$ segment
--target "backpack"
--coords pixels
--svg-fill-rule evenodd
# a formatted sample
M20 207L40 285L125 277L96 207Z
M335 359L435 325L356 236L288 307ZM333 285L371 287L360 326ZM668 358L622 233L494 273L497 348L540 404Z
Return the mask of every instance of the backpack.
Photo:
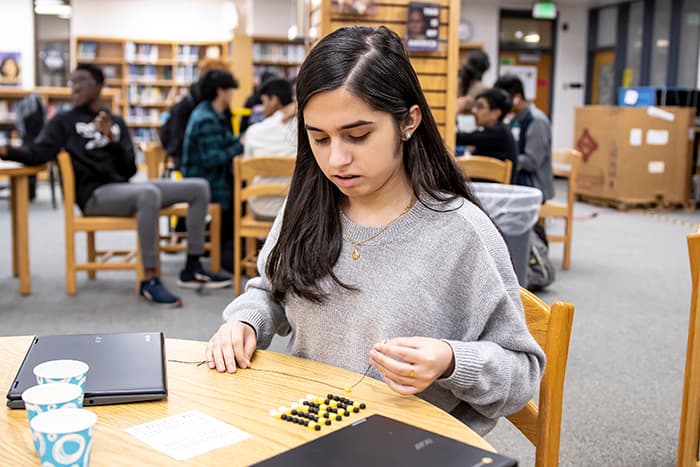
M551 261L548 256L548 243L546 239L546 235L542 227L536 224L530 232L530 256L527 273L527 289L533 292L541 291L555 281L555 269Z
M179 101L170 108L169 113L169 117L161 127L159 136L163 147L166 153L172 157L175 170L179 170L181 166L183 153L183 144L189 118L196 105L194 98L189 92Z

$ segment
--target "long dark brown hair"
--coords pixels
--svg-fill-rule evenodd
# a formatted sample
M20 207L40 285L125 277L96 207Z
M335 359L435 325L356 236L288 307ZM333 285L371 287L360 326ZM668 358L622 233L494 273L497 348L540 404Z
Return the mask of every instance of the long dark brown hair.
M403 163L415 196L426 195L440 201L462 197L480 205L465 183L464 177L444 143L399 36L387 28L348 27L339 29L324 38L312 49L300 68L296 83L298 106L298 138L297 161L283 217L279 238L268 258L266 269L274 298L282 302L287 292L315 302L323 302L326 297L319 284L320 280L329 277L343 287L350 288L338 279L333 270L342 249L341 207L342 193L322 172L314 157L305 127L304 108L310 98L319 93L343 87L376 110L391 113L398 127L409 119L409 109L414 105L418 105L422 114L422 121L410 138L403 143Z

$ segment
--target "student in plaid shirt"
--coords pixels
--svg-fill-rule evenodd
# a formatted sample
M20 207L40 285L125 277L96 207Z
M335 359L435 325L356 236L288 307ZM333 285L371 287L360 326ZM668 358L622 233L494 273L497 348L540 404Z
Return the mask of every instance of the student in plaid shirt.
M211 202L220 204L222 208L222 228L221 237L224 243L222 249L222 265L225 269L232 270L233 223L232 204L232 158L243 153L243 147L238 138L233 136L229 129L223 111L230 106L233 90L238 87L238 83L231 73L219 70L213 70L202 76L200 88L202 100L195 108L189 119L185 136L183 150L182 172L185 177L197 177L206 179L210 185Z

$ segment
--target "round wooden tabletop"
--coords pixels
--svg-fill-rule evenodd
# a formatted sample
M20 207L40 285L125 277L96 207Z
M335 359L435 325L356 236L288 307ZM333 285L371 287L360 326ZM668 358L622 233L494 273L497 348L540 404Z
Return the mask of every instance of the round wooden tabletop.
M168 386L168 401L89 407L98 417L93 444L91 465L130 465L146 462L150 465L248 465L270 457L347 425L350 421L338 422L317 432L270 417L269 411L296 401L310 393L315 395L338 394L367 404L367 408L358 415L352 414L350 419L378 413L493 452L489 444L464 424L440 409L414 396L407 397L396 394L380 381L366 378L348 394L329 386L346 387L358 381L361 375L321 363L267 351L256 351L252 364L253 368L266 371L240 370L233 374L221 374L202 365L178 363L171 360L202 361L206 342L166 339ZM179 462L153 449L125 432L126 428L195 409L251 434L249 439L196 457L184 462ZM5 466L36 465L39 459L34 449L25 410L5 409L0 416L0 458ZM0 388L9 388L32 340L30 336L0 338ZM300 377L312 378L329 384L305 380Z

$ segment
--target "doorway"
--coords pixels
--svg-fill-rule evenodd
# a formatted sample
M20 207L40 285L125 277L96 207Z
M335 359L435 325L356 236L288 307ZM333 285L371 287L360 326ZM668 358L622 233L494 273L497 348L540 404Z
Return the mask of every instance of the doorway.
M591 97L591 104L596 105L615 105L615 50L606 50L604 51L596 51L593 55L593 67Z
M551 115L553 97L552 93L553 69L553 60L556 37L556 20L532 19L530 11L516 10L501 10L498 67L498 75L514 74L520 77L523 82L527 99L534 103L536 107L548 115Z

